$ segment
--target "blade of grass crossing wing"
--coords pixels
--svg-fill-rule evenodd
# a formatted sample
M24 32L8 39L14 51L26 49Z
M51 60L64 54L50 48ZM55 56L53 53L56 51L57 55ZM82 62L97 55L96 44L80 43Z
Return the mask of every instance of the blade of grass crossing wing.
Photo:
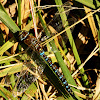
M27 90L26 90L24 95L23 96L21 100L29 100L29 97L26 95L30 95L32 98L34 95L34 94L37 90L37 88L34 83L32 83Z
M75 58L77 62L78 67L80 64L81 66L81 61L76 48L74 40L71 33L70 29L69 28L66 32L69 39L70 44L72 48ZM60 15L63 25L66 25L67 27L65 27L65 29L68 28L68 24L67 18L65 13L60 13L60 12L64 12L64 8L63 7L59 8L58 6L58 12L59 10ZM87 86L88 86L89 82L88 83L88 79L85 73L83 77L82 75L83 82L84 80L84 85ZM56 5L62 5L62 1L60 0L55 0ZM84 69L83 67L80 71L83 75L84 72Z

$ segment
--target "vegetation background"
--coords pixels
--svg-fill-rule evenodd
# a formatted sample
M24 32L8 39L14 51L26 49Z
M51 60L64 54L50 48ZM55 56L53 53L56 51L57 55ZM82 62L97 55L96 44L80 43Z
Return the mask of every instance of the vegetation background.
M71 100L77 99L80 100L84 99L89 100L87 99L100 100L100 73L99 75L100 69L100 29L100 1L98 0L40 0L14 0L16 1L8 0L0 0L0 99L3 100L3 99L10 100L8 99L15 100L25 100L29 99L38 100L58 100L62 99ZM29 33L37 38L45 51L45 53L52 61L54 63L58 66L59 71L64 75L72 90L75 94L75 98L66 91L65 87L59 78L46 62L34 51L30 51L29 47L23 43L18 42L18 31L23 30L29 31ZM42 70L44 72L41 74Z

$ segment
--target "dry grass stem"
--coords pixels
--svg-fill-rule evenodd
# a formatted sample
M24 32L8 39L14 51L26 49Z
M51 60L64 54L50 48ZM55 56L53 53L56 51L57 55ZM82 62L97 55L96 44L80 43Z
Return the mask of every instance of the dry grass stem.
M86 63L93 55L99 51L98 44L91 53L84 62L85 63L82 63L78 69L72 74L72 77L76 77L75 76L82 67L83 69L83 67Z

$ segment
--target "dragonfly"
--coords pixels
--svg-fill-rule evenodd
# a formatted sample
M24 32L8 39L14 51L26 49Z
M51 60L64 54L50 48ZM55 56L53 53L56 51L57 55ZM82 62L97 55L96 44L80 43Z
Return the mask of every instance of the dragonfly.
M19 32L19 36L18 37L19 41L23 42L33 50L34 50L48 63L51 68L59 78L62 82L69 94L70 93L76 100L77 98L75 96L74 92L73 92L65 78L63 74L61 73L56 65L52 63L51 59L49 58L45 55L45 51L43 49L42 45L40 44L40 40L39 42L34 36L29 35L29 32L28 32L24 30L23 30Z
M35 51L43 58L54 72L62 82L66 89L68 93L74 97L76 100L77 98L76 99L75 95L68 83L63 74L61 73L56 65L52 63L51 59L49 58L45 55L45 51L43 50L43 46L41 44L39 40L38 40L33 36L29 35L29 32L28 32L24 30L23 30L19 32L18 38L19 42L26 44L29 48L31 48L32 51L29 52ZM58 15L58 18L57 16L53 18L53 19L49 24L53 25L54 22L55 24L54 28L56 29L57 28L58 33L62 28L63 30L62 23L60 20ZM24 77L25 77L28 77L26 79L30 79L32 83L34 80L35 80L33 76L31 74L28 76L29 75L25 76ZM22 86L21 85L20 82L21 84L21 80L19 80L18 87L20 87L21 90L21 87L24 88L24 87L28 87L30 85L25 84L25 86ZM27 83L31 83L27 80L26 81ZM56 21L56 19L59 19L59 20ZM22 77L23 79L23 77L22 75L21 79ZM32 55L34 55L33 53ZM34 70L33 68L32 70Z
M66 89L68 93L74 97L76 100L77 98L75 96L74 92L73 92L64 76L61 72L60 73L58 67L54 64L52 62L50 58L49 58L45 55L45 51L43 50L43 46L42 46L40 41L33 36L29 35L29 32L24 30L23 30L19 32L18 39L19 41L24 43L30 48L32 49L30 50L36 51L48 64L54 72L59 78L62 82ZM62 22L61 23L59 15L55 15L57 16L53 16L55 17L47 24L53 26L53 28L57 30L57 32L59 32L63 29ZM74 23L75 21L75 19L70 18L72 19L68 20L70 24ZM68 17L68 13L69 13L68 11L67 15Z

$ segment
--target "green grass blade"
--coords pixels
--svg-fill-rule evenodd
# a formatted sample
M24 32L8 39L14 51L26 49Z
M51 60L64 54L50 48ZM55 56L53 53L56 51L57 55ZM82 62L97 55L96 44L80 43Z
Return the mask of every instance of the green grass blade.
M16 40L13 38L9 40L0 48L0 55L1 55L6 51L13 46Z
M4 93L0 90L0 96L4 97L6 100L9 100Z
M9 58L8 56L0 56L0 64L6 63L9 62L17 60L14 58ZM7 57L8 57L8 58L7 59Z
M21 0L18 0L18 26L21 27Z
M6 12L0 2L0 19L10 30L14 33L20 30L15 23L9 16Z
M29 88L25 91L25 94L23 96L21 100L33 100L27 96L27 95L30 95L32 98L35 94L34 94L37 91L37 88L34 83L33 83L29 86ZM26 95L27 94L27 95Z
M13 90L15 85L15 83L16 85L14 75L13 73L10 78L11 83L12 87Z
M100 1L98 0L73 0L83 4L84 5L85 5L94 9L98 9L96 8L100 7Z
M21 71L23 66L23 64L21 63L17 64L16 64L10 67L0 70L0 77L4 77L4 76L13 74ZM23 69L25 70L24 67ZM6 66L7 66L7 65L6 64Z
M2 92L4 94L7 96L8 100L10 99L13 100L19 100L17 98L12 95L12 93L1 86L0 87L0 92L1 90L0 94ZM0 95L4 96L1 94ZM7 100L7 99L6 98L6 100Z

